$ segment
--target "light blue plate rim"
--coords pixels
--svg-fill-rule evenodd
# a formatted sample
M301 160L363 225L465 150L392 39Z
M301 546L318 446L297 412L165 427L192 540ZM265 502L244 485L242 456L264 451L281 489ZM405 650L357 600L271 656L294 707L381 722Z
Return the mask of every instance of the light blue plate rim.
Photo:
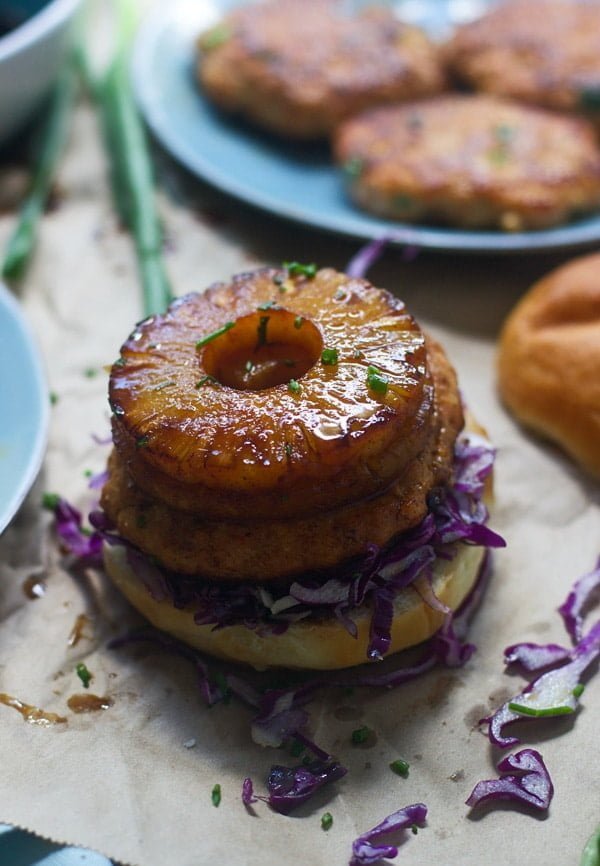
M150 128L162 145L191 172L232 196L271 213L308 226L363 240L388 236L391 243L445 251L481 253L506 253L548 251L588 245L600 240L600 214L552 229L513 233L402 225L360 212L346 199L339 174L326 157L310 146L308 161L301 157L299 146L279 142L240 123L233 122L214 111L203 97L194 80L194 32L185 33L178 24L178 13L186 4L181 1L168 4L160 4L146 16L137 36L132 59L132 79L136 98ZM208 5L213 17L235 4L228 0L216 0Z
M35 339L26 321L18 302L4 285L0 284L0 393L2 397L2 425L0 432L0 534L4 530L19 508L37 476L43 460L47 440L49 417L49 394L43 367Z

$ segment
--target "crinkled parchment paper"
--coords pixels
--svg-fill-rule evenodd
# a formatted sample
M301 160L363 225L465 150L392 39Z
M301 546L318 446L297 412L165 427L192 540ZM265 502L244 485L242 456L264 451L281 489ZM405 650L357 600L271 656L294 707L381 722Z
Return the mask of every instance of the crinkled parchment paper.
M15 522L0 540L0 691L65 717L67 722L46 728L27 724L16 711L0 704L0 819L62 842L92 847L123 863L150 866L321 864L346 864L352 839L395 809L420 800L429 806L428 826L403 844L398 862L447 866L575 864L600 814L599 753L600 681L591 681L576 719L537 721L524 729L524 743L542 750L557 790L546 820L507 808L470 818L464 801L477 780L495 775L493 752L474 724L494 706L521 688L521 679L503 673L502 647L520 640L564 642L566 638L556 609L574 578L591 568L600 549L598 490L556 450L524 435L501 408L494 391L494 336L504 315L529 282L555 263L543 258L473 259L422 255L410 264L391 251L371 276L405 297L412 311L442 340L457 367L465 397L499 446L493 526L507 538L508 548L497 553L494 578L471 632L479 650L464 669L436 671L394 692L325 693L310 706L312 735L349 768L348 776L288 818L276 814L259 802L250 816L240 801L241 780L249 774L260 791L270 764L289 761L287 754L255 746L249 735L250 712L236 701L207 710L200 698L192 665L147 646L109 650L106 642L139 621L99 574L69 572L52 534L49 514L40 510L41 491L59 492L85 510L96 495L87 489L86 472L102 469L109 448L93 441L109 431L105 370L142 310L129 238L118 229L108 197L95 123L86 107L79 109L73 139L60 171L61 205L45 219L37 258L23 289L23 304L42 345L51 390L56 393L48 454L42 476ZM177 293L183 294L257 263L296 259L343 267L357 246L279 222L212 193L158 155L162 181L161 206L168 233L167 262ZM67 708L67 698L84 691L74 669L83 660L93 675L90 692L113 699L110 709L78 716ZM21 584L34 574L45 581L46 593L36 600L27 599ZM366 724L377 734L365 748L350 745L351 730ZM398 756L410 762L409 779L398 778L387 767ZM80 641L70 647L67 640L80 614L88 616ZM328 809L335 819L330 832L322 832L319 817ZM209 796L215 782L222 787L222 803L215 809ZM2 218L0 241L6 237L11 220Z

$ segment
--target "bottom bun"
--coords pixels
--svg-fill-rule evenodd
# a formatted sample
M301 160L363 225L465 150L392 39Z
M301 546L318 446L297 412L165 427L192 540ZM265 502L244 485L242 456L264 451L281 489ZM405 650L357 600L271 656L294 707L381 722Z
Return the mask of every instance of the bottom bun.
M212 625L197 625L194 621L194 607L176 609L170 600L158 601L153 598L129 565L125 546L104 544L105 567L112 580L133 606L153 625L191 646L223 659L249 665L259 670L271 667L329 670L359 665L366 661L372 610L365 605L352 611L358 634L355 639L335 617L314 619L308 618L290 624L283 634L262 634L243 625L234 625L215 630ZM442 626L444 614L428 604L412 586L399 591L395 599L389 654L417 645L432 636ZM476 582L486 552L486 548L456 543L456 554L451 560L441 559L434 564L432 585L436 597L452 610L457 610Z

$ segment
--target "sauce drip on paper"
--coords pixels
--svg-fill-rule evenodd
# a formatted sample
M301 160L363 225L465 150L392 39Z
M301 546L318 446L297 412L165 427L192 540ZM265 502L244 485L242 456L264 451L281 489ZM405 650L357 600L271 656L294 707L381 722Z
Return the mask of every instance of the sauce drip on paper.
M107 709L114 705L114 700L110 697L106 696L100 697L96 695L79 693L69 697L67 704L71 711L78 714L84 713L95 712Z
M4 693L0 693L0 703L4 704L14 709L21 714L24 720L29 723L39 725L45 727L66 723L67 719L54 713L45 711L33 705L27 704L14 697Z

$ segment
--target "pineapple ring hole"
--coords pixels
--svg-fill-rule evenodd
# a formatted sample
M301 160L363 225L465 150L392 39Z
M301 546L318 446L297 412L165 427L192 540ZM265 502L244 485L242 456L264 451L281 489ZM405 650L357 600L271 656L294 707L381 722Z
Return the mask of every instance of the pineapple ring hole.
M201 359L205 373L211 376L221 384L238 390L257 391L275 387L298 379L306 374L319 360L323 349L323 340L320 330L312 321L287 310L273 307L253 312L237 319L231 328L207 344L204 348Z

